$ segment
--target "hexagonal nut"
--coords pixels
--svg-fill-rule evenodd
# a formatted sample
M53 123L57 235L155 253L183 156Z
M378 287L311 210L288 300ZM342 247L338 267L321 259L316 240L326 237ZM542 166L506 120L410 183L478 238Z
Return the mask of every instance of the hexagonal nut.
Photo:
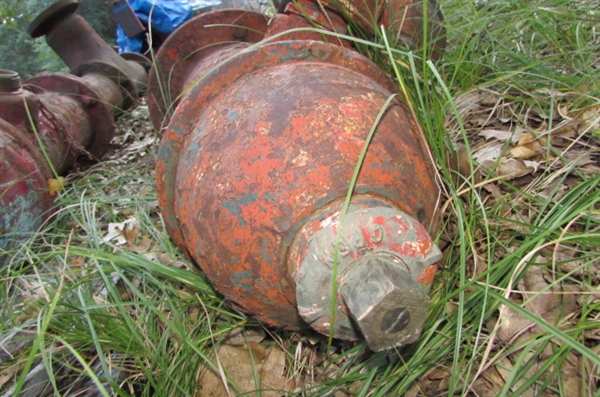
M422 287L413 280L402 263L386 254L372 254L359 259L355 263L341 279L339 289L351 317L363 335L370 349L374 351L379 351L415 342L420 336L429 304L429 299Z

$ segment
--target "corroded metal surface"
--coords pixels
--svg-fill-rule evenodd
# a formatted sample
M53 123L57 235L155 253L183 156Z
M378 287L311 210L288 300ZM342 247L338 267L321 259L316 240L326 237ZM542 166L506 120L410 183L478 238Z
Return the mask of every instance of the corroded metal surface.
M147 73L143 62L137 56L121 57L109 47L81 16L73 14L79 4L74 0L61 0L42 12L30 25L29 32L34 38L45 35L49 44L72 70L72 74L44 72L24 82L22 88L16 72L0 71L0 119L2 123L2 145L0 152L0 162L2 169L0 184L0 195L3 207L1 214L2 222L1 235L12 233L13 237L22 232L34 232L48 214L49 202L45 180L52 176L46 169L51 168L60 175L80 164L98 160L108 148L114 135L114 118L116 110L131 106L145 86ZM3 237L0 241L0 249L6 249L11 240Z
M154 127L164 130L156 170L160 206L167 229L176 245L193 259L220 292L239 309L270 325L292 329L311 328L344 339L364 338L373 351L411 343L419 337L429 304L428 292L442 254L429 236L439 225L436 207L439 191L435 181L435 171L418 125L396 95L396 84L369 60L349 49L350 43L326 38L320 33L301 31L286 33L287 29L316 26L345 34L344 18L364 18L357 22L366 26L373 22L398 27L401 38L418 42L412 35L421 33L419 24L400 25L395 11L418 18L418 2L394 2L326 1L317 6L311 0L302 0L289 5L267 27L262 16L238 10L217 11L198 16L173 34L160 50L149 82L149 103ZM340 225L344 198L368 136L372 128L376 129L361 167L346 221ZM333 259L339 233L339 261Z
M446 33L443 24L444 19L440 8L436 0L429 0L426 4L422 1L408 0L388 0L380 19L380 24L386 27L393 35L397 41L402 41L410 48L418 48L425 46L434 59L441 58L446 46ZM424 24L425 6L427 4L427 24Z
M115 86L112 91L103 85L104 97L82 79L69 74L40 74L18 86L0 93L0 119L2 123L2 149L0 153L1 172L0 191L2 202L2 225L0 235L12 234L13 243L20 240L16 236L34 232L48 215L50 197L47 191L46 180L52 176L49 165L60 175L79 162L97 160L106 150L114 134L113 111L109 98L120 98L119 88ZM4 236L0 242L0 249L6 249L11 240Z
M108 148L114 135L114 100L120 99L119 88L109 80L102 79L94 85L104 84L99 87L93 87L93 78L86 80L73 75L57 73L45 73L32 78L23 83L26 90L35 94L36 104L32 113L35 124L47 150L52 147L50 159L58 173L62 173L75 164L82 155L90 160L99 160ZM25 118L21 127L28 131L32 131L29 120ZM52 137L45 140L45 136Z
M366 29L371 30L376 27L379 20L387 3L395 4L400 3L402 7L405 6L406 1L388 0L371 0L367 1L363 0L317 0L321 5L334 11Z
M296 310L295 282L288 264L289 246L305 222L332 202L337 202L346 194L353 171L368 134L385 102L396 89L394 83L366 58L341 47L320 42L291 41L263 45L246 51L236 57L219 65L217 72L206 75L182 98L162 141L157 166L157 181L161 208L171 235L178 245L185 248L220 291L241 309L272 325L298 329L307 326ZM356 193L382 199L399 210L411 215L427 226L434 222L437 192L433 169L414 120L398 100L394 99L378 125L357 182Z
M298 311L301 317L315 329L326 334L333 326L333 336L345 339L356 339L363 335L373 350L408 344L415 341L420 334L429 304L427 295L441 255L425 228L414 218L399 210L388 200L370 195L356 197L340 227L342 202L333 202L313 215L298 232L289 250L287 266L295 281ZM389 313L404 312L402 327L390 320ZM338 275L339 295L332 295L334 273ZM331 318L332 298L335 298L335 317ZM337 257L335 251L336 243L338 247Z
M29 32L35 37L46 35L49 42L78 77L72 74L54 73L43 73L24 82L23 88L10 72L0 74L0 119L2 123L2 149L0 153L1 178L0 183L0 193L3 208L0 214L2 221L1 236L12 234L13 243L26 232L34 232L48 215L50 201L45 181L52 176L48 171L48 163L57 173L62 174L79 163L98 160L107 149L114 134L114 121L115 109L130 106L144 85L146 73L144 67L134 60L128 61L118 56L97 34L82 17L73 14L78 6L75 0L62 0L45 10L30 26ZM1 237L0 249L6 249L11 242L11 238Z
M194 83L204 75L213 71L214 66L240 50L263 39L268 20L264 15L256 12L244 10L220 10L201 14L182 25L164 42L159 51L149 78L148 103L152 122L155 129L159 130L168 124L171 114L177 105L181 96L192 87Z
M357 26L369 35L379 34L382 27L388 32L390 42L403 42L408 48L418 49L425 44L435 59L442 57L446 44L445 30L443 26L443 16L436 0L429 0L425 3L421 0L376 0L372 1L356 0L298 0L287 4L282 10L286 14L302 15L311 25L340 33L346 33L345 27L337 18L342 17L350 25ZM423 20L427 20L426 25Z
M41 154L29 137L9 123L0 118L0 257L2 250L7 249L11 244L38 229L51 206L51 198L47 191L46 181L51 175Z

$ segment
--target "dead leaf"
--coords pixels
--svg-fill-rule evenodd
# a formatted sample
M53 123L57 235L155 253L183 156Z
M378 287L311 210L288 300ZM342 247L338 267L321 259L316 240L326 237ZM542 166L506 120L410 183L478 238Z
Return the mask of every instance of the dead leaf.
M444 395L443 392L448 391L449 379L452 375L450 370L448 368L440 366L435 366L430 369L422 376L411 387L404 395L405 397L430 396Z
M539 161L523 160L524 165L528 168L532 169L532 173L538 172L537 171L541 165L541 164Z
M477 396L486 397L494 397L499 395L505 383L505 379L501 376L496 367L497 366L492 366L487 370L479 377L476 380L473 385L473 390Z
M499 361L495 367L502 380L500 384L502 386L510 379L512 374L516 369L512 361L506 357L502 357ZM518 395L521 397L531 397L535 396L533 388L529 387L523 391ZM520 387L526 380L522 378L516 381L511 390L514 390Z
M537 151L530 148L526 146L518 146L510 150L510 155L511 153L512 158L524 160L525 159L529 159L538 155L539 154Z
M586 131L596 132L600 131L600 105L595 105L597 106L592 106L585 110L578 118L582 121L581 130Z
M224 338L224 343L231 345L236 345L241 346L249 342L260 343L266 338L266 334L264 330L260 328L238 327L228 332Z
M4 388L4 386L8 384L7 383L16 379L20 372L22 368L20 363L16 363L6 368L4 368L2 373L0 373L0 388Z
M544 269L540 266L531 266L527 271L523 279L523 284L521 291L524 297L524 308L529 312L537 315L549 323L554 324L567 315L571 314L577 307L576 299L578 295L571 292L565 294L555 290L556 288L549 288L549 284L544 277ZM501 324L498 330L497 336L501 341L508 342L514 337L520 334L533 333L539 332L541 329L531 320L507 306L503 306L500 310L499 320ZM571 285L566 289L570 290L577 287Z
M277 346L264 346L253 341L240 347L224 344L219 346L216 355L225 376L243 392L250 396L259 395L256 391L260 390L260 396L267 397L279 397L284 396L293 389L286 378L286 354ZM199 380L200 390L195 394L199 397L219 397L229 395L220 374L206 367L201 373ZM236 390L230 385L228 390ZM238 395L234 391L232 395Z
M478 134L484 137L488 140L493 138L499 141L504 142L510 141L512 144L519 142L519 141L523 135L523 129L518 129L514 131L503 130L489 129L485 129Z
M484 162L494 162L502 156L504 149L504 145L499 143L489 144L479 148L473 153L473 158L478 162L483 165Z
M496 169L496 173L500 176L505 176L507 180L510 179L521 176L531 173L533 169L526 166L523 161L515 159L506 159L501 161Z
M109 223L107 229L107 233L102 240L105 242L112 241L114 240L115 245L122 245L127 244L137 237L137 235L139 228L139 224L136 218L131 217L126 220L122 222L118 223Z
M564 395L569 396L581 396L581 386L580 359L572 352L570 352L566 360L565 359L561 366L561 371L563 386L565 392Z
M510 180L517 177L532 173L534 169L525 165L525 163L521 160L510 158L502 158L500 162L497 165L496 162L486 161L481 164L482 166L491 170L495 172L499 176L503 176L505 180ZM495 164L497 166L494 168Z
M483 106L493 106L498 100L497 96L489 92L481 90L474 90L463 94L459 96L455 99L455 105L458 110L460 114L465 114L475 109L479 108Z

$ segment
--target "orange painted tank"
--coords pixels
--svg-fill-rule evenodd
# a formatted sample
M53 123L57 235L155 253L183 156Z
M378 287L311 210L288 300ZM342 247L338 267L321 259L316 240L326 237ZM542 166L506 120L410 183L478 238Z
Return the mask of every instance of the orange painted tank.
M172 239L189 254L215 286L234 306L273 326L300 329L310 326L326 334L332 326L334 336L347 339L364 338L375 351L412 342L419 336L428 305L427 293L441 253L428 234L437 226L436 204L439 193L431 160L417 124L397 97L386 107L385 102L397 92L394 82L370 61L352 50L318 41L282 41L237 49L218 63L208 60L203 71L201 59L194 69L195 83L182 95L166 129L159 152L156 174L161 209ZM356 166L370 130L376 128L360 171L348 213L342 223L341 210Z

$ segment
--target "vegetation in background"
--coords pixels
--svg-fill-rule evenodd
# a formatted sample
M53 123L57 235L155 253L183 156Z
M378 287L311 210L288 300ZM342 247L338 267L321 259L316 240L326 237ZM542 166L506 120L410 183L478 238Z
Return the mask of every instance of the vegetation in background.
M86 391L98 395L174 396L244 395L279 396L449 396L592 396L600 394L600 44L599 1L545 0L477 1L449 0L442 2L448 45L443 60L431 62L426 51L408 52L391 42L386 31L361 47L397 80L400 90L420 123L440 172L444 200L439 204L444 223L437 240L446 257L432 288L429 318L420 341L404 348L373 354L364 345L338 341L327 351L327 337L295 334L266 328L232 311L168 238L157 205L152 169L159 136L150 128L144 105L122 118L113 150L103 163L69 176L66 189L59 194L54 215L39 233L2 266L0 275L0 392L10 396L37 383L26 378L42 373L47 395Z

